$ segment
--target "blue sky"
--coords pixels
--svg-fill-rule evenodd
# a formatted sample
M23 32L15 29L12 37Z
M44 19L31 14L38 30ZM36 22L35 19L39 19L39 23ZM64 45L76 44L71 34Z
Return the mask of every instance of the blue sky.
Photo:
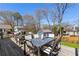
M28 14L35 15L35 13L34 13L36 9L45 8L49 7L47 8L52 9L53 7L53 5L51 4L39 4L41 3L37 4L39 3L35 4L31 3L32 4L28 3L23 4L25 3L7 3L9 4L5 3L7 4L0 4L0 10L7 10L18 11L21 15ZM68 8L65 13L63 20L63 22L75 23L78 18L79 20L79 4L74 4ZM45 23L47 22L44 20L42 20L46 22ZM50 23L51 23L51 22L50 21Z

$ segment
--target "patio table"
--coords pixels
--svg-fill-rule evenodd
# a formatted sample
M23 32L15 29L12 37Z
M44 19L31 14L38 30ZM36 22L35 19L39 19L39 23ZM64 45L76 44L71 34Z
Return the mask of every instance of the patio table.
M40 57L40 48L45 45L48 44L48 43L53 41L55 39L53 38L45 38L43 39L32 39L31 41L34 47L35 46L38 50L38 54Z

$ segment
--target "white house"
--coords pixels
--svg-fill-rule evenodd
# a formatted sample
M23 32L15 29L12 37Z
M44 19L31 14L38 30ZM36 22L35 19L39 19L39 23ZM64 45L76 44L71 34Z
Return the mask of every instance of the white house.
M14 29L14 34L20 33L23 29L23 26L15 26Z
M67 27L66 28L64 27L66 33L64 34L73 35L79 35L79 31L78 33L79 27L77 26L71 26Z
M12 28L10 25L6 25L0 24L0 29L1 29L3 33L7 33L7 31L12 29Z
M41 31L40 29L37 33L41 38L48 37L52 37L53 39L54 35L51 30L47 29L42 29Z

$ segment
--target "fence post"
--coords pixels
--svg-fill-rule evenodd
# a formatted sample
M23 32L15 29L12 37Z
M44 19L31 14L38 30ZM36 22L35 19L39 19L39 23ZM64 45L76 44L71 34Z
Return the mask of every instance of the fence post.
M79 49L75 48L75 56L78 56L78 50Z

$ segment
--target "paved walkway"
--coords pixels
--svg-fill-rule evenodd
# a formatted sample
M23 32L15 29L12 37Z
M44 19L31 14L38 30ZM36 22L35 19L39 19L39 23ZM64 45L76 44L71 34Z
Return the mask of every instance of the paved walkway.
M75 56L75 48L72 48L67 46L61 45L61 49L59 53L59 56Z
M24 55L23 50L19 47L17 46L19 45L17 45L12 41L9 39L0 39L0 56L23 56Z

